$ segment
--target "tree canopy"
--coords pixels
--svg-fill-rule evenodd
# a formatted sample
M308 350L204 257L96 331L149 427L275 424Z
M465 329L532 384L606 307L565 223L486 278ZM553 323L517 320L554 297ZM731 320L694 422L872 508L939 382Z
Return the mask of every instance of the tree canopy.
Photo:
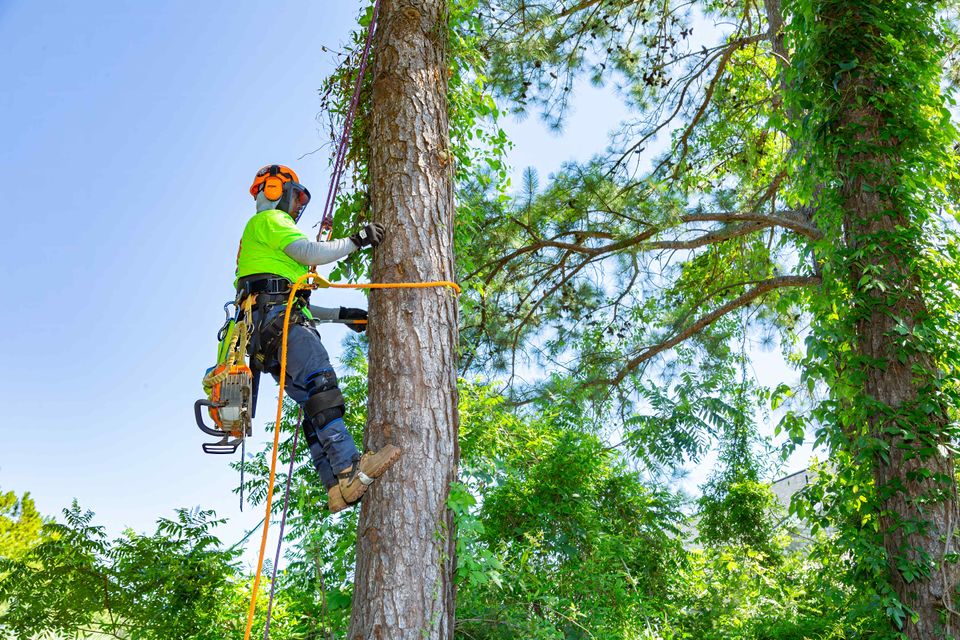
M454 582L458 593L452 636L466 640L519 638L732 639L950 638L958 633L956 523L960 518L955 467L960 352L955 329L960 300L957 245L956 10L954 3L896 0L448 0L445 32L449 147L437 151L453 176L455 269L461 286L458 403L460 461L440 534L456 531ZM42 520L26 496L0 495L0 638L103 633L119 638L242 638L237 613L249 587L236 549L216 538L217 515L199 509L158 521L155 533L108 537L76 503L57 520ZM354 592L357 511L331 517L304 450L295 465L286 551L271 631L276 638L346 638ZM512 185L506 117L534 114L560 132L584 82L600 86L630 109L626 121L609 123L610 141L545 177L528 167ZM336 204L335 235L371 217L374 83L365 77L349 156L350 183ZM370 5L320 91L332 135L347 112ZM810 470L811 484L784 505L769 488L779 462L801 445L812 445L823 459ZM354 338L342 386L350 407L365 407L367 340ZM779 349L798 381L771 380L751 365L752 344ZM247 494L256 505L267 498L268 451L248 460ZM696 497L676 483L685 468L716 461ZM336 279L363 278L371 266L356 253L333 272ZM346 416L358 439L368 416L360 408ZM292 407L278 428L293 434Z

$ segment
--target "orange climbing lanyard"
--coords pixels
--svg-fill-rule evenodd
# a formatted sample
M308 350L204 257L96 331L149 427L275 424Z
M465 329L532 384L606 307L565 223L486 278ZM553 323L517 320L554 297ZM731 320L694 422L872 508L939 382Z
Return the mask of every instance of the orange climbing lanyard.
M458 295L461 291L459 285L451 281L439 281L412 283L332 283L314 272L309 272L301 277L291 286L284 314L280 356L279 393L269 478L266 500L265 516L256 572L252 589L244 640L250 640L265 553L271 511L279 444L280 428L283 406L283 396L285 387L288 334L290 315L297 292L303 289L334 288L371 289L448 287L454 290Z

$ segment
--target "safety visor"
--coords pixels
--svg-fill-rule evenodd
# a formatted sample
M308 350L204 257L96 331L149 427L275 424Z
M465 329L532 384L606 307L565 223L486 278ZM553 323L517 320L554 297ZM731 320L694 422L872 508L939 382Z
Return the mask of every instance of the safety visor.
M298 221L311 198L309 191L302 185L296 182L292 181L285 183L284 187L289 191L289 214Z

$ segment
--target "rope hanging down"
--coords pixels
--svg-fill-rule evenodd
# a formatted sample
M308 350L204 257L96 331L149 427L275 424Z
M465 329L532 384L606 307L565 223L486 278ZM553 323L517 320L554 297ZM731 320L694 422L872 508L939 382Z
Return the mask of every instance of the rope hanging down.
M346 154L359 100L361 87L365 72L380 5L380 0L375 0L372 10L363 52L357 72L357 76L350 104L344 122L344 127L339 143L331 174L330 183L317 237L319 242L324 231L328 232L325 240L329 240L332 233L333 215L337 195L346 161Z
M333 288L376 289L449 287L458 294L462 291L457 284L451 281L437 281L417 283L361 283L357 284L331 283L321 276L312 271L300 277L291 287L285 309L281 345L278 401L268 487L266 498L265 516L256 572L253 584L244 640L250 639L265 553L274 488L279 444L280 426L282 419L283 403L286 375L286 363L290 314L297 292L302 289ZM285 498L285 506L282 522L285 522L287 502ZM294 451L291 455L291 470L293 463ZM265 631L265 640L269 630L268 626ZM289 474L287 487L289 491ZM271 597L274 590L271 586Z
M357 70L357 76L331 172L331 177L317 238L320 242L323 232L327 231L326 241L330 239L332 232L335 203L346 161L346 154L359 101L360 93L379 12L380 0L375 0L372 10L360 63ZM290 486L297 449L299 430L298 424L292 444L290 463L286 482L283 512L274 563L264 633L264 640L268 639L275 590L277 566L279 561L287 513ZM263 554L270 512L270 500L272 495L278 439L275 435L279 433L280 408L275 429L274 456L271 468L270 490L268 496L268 503L264 523L264 531L256 578L254 586L245 635L245 640L249 640L252 624L260 572L263 560ZM279 398L281 407L283 395L282 373ZM285 345L288 317L284 321L284 345ZM285 359L285 346L283 354Z
M284 493L284 501L276 551L272 569L270 591L264 631L264 640L268 640L274 598L277 574L288 509L291 482L294 469L298 439L303 417L303 412L300 408L293 438L291 452Z

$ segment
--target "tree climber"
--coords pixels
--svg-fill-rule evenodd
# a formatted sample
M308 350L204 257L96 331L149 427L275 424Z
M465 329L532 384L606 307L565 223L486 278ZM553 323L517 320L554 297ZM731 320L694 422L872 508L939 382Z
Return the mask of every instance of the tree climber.
M377 246L383 239L385 228L377 223L368 224L352 236L327 242L312 242L295 226L311 197L293 170L282 165L269 165L258 171L249 191L256 201L256 214L246 223L237 256L236 285L239 297L254 295L253 316L254 328L250 346L252 370L269 372L279 382L281 340L286 304L291 284L315 265L326 264L340 259L358 249ZM366 310L350 308L329 309L309 305L310 290L299 292L290 315L285 386L288 395L301 406L303 434L308 444L312 461L328 493L328 505L331 512L337 512L359 501L369 485L399 458L401 450L392 444L361 456L343 421L344 400L328 356L313 321L341 321L356 331L365 331Z

